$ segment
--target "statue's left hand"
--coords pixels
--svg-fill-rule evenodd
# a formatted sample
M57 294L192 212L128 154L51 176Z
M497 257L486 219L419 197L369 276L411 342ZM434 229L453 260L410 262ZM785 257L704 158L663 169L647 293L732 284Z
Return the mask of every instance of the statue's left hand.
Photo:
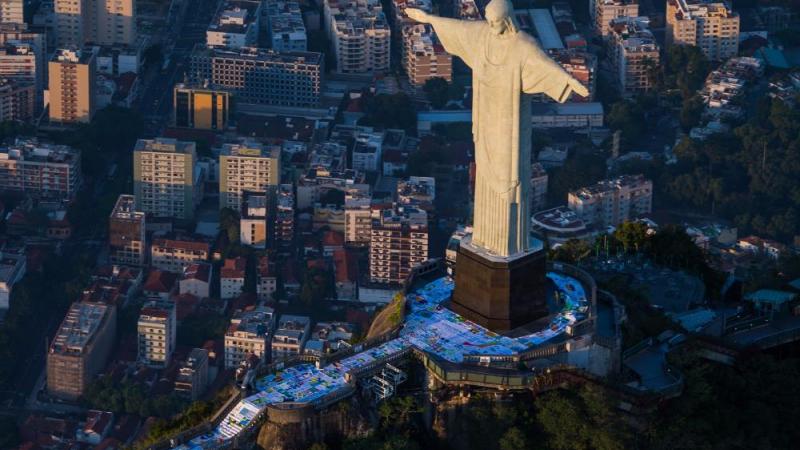
M406 8L405 11L406 15L411 19L421 23L428 23L430 15L424 11L416 8Z
M588 97L589 93L588 89L580 82L574 78L570 78L568 85L570 89L578 95L582 97Z

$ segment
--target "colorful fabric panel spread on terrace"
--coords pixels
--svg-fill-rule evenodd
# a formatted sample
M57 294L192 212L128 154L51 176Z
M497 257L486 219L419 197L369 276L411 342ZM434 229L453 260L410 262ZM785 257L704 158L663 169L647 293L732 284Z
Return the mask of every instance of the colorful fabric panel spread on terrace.
M501 336L471 322L440 305L450 297L453 287L452 281L446 278L436 280L409 294L407 298L411 309L399 337L319 369L310 364L297 365L275 374L268 375L255 382L257 393L241 401L212 432L195 438L179 448L186 449L208 449L220 446L246 429L269 404L288 402L314 403L326 396L346 387L345 374L353 370L398 353L412 346L454 363L462 362L465 356L484 355L511 356L547 342L565 331L568 326L585 318L590 306L583 287L576 279L552 272L547 275L554 283L564 304L562 311L554 317L549 326L538 332L517 338Z

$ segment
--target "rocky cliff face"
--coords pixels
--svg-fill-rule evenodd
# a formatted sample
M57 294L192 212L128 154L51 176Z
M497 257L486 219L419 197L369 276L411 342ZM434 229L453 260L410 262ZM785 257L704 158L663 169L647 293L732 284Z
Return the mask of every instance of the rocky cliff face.
M305 450L314 443L329 440L342 440L348 438L365 436L372 426L360 411L359 404L354 399L333 406L327 410L319 411L297 423L277 423L267 420L260 430L256 442L258 448L264 450Z
M463 425L462 415L464 410L469 404L470 398L465 396L463 397L456 392L440 393L435 400L429 403L432 417L431 424L431 429L439 439L446 442L452 448L458 450L470 448L469 443L465 440L466 436L462 429Z

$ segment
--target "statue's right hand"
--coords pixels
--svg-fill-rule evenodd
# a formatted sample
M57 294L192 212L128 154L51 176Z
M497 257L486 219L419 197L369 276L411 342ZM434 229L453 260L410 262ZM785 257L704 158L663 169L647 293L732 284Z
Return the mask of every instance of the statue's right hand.
M419 9L415 8L405 8L405 12L408 17L418 22L424 23L428 23L429 19L428 20L429 14Z

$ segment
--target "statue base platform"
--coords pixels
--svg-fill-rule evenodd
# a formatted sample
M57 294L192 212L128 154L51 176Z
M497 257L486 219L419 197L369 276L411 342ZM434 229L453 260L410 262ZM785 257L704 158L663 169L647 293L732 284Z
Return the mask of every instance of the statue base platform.
M548 314L546 295L546 250L540 246L508 257L499 257L471 244L470 236L461 241L456 261L455 287L450 304L452 310L466 318L490 330L500 333L509 331L534 321Z

